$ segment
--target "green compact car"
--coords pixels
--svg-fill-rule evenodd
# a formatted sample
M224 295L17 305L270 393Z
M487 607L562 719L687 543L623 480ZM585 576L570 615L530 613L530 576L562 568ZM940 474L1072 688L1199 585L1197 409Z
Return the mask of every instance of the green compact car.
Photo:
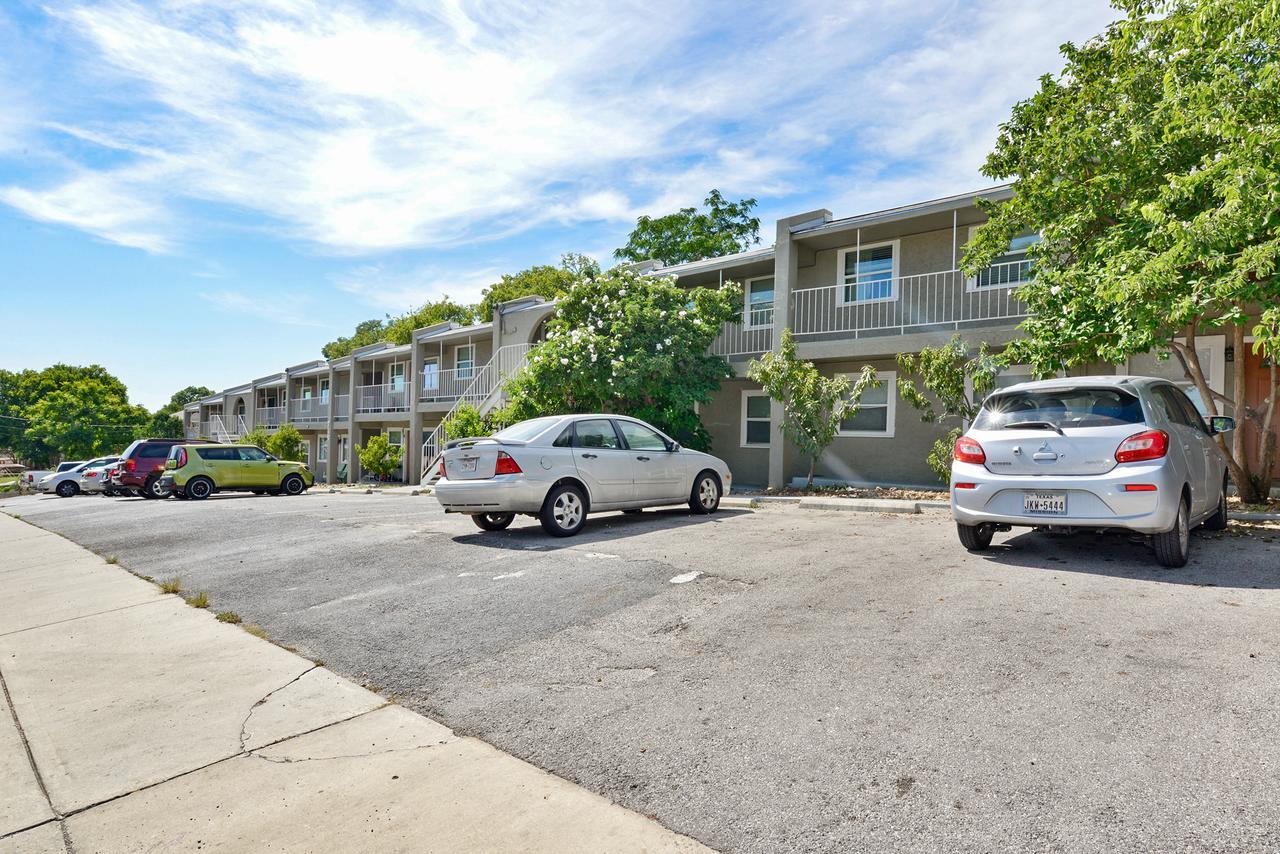
M299 495L314 484L314 475L304 463L280 460L253 445L196 444L174 446L167 460L161 485L171 490L178 499L204 500L215 492L230 491L246 491L263 494Z

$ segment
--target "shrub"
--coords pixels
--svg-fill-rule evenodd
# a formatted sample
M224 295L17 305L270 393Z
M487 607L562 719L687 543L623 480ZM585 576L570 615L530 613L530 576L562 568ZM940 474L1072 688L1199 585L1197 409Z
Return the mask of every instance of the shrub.
M265 449L270 453L281 460L294 461L301 461L304 456L305 441L300 432L290 424L281 426L276 432L267 439Z
M357 447L360 463L363 468L378 475L380 480L384 480L401 466L402 452L401 447L391 444L385 434L380 434L370 438L364 447Z

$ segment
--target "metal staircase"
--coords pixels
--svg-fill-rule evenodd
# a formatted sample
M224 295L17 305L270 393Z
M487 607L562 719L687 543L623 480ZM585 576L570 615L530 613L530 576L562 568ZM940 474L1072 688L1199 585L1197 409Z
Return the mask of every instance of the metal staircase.
M433 483L437 478L436 467L445 442L445 426L463 405L470 405L483 415L497 407L503 399L503 387L506 381L516 374L527 365L529 353L535 345L529 344L514 344L500 347L490 360L474 377L423 444L421 480L423 484Z
M229 443L237 441L248 432L246 421L243 416L237 415L215 415L211 417L211 422L214 442Z

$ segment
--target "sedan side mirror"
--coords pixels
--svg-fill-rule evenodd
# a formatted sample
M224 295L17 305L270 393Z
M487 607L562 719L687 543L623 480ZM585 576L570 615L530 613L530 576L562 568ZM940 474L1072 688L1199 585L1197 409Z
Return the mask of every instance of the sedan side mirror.
M668 451L672 453L678 452L681 450L681 446L678 442L674 441L670 441L668 444Z
M1218 434L1230 432L1235 429L1235 418L1227 416L1212 416L1210 420L1210 434Z

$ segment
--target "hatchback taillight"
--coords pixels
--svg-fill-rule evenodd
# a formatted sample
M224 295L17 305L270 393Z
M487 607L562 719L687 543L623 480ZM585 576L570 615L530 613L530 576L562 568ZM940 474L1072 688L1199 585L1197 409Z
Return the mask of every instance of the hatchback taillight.
M520 474L522 470L513 458L505 452L499 452L497 457L495 469L495 475Z
M180 447L177 452L176 457L176 466L178 469L186 466L188 459L186 449Z
M961 436L956 441L953 453L954 460L959 462L981 464L985 464L985 453L978 441L966 436Z
M1119 444L1113 456L1118 463L1123 463L1158 459L1166 456L1168 449L1168 434L1161 430L1150 430L1132 435Z

